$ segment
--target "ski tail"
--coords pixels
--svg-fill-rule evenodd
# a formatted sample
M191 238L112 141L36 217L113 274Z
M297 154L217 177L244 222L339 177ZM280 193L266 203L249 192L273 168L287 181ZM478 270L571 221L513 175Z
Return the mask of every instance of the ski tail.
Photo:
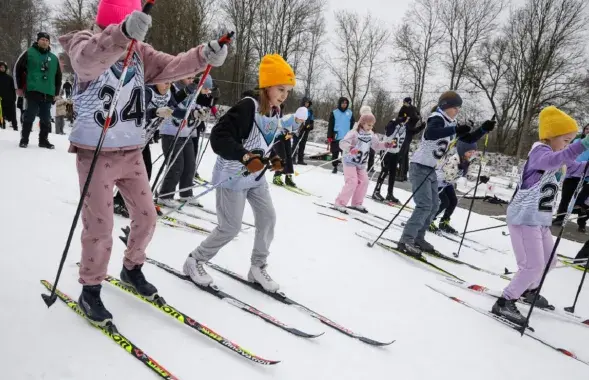
M110 322L104 327L98 326L87 318L76 301L72 299L67 295L58 289L55 289L55 293L59 299L63 301L71 310L85 319L94 327L100 330L126 351L154 372L161 378L169 380L178 380L178 378L171 373L123 335L118 330L114 324ZM41 284L46 287L49 291L53 290L53 285L45 280L41 280Z

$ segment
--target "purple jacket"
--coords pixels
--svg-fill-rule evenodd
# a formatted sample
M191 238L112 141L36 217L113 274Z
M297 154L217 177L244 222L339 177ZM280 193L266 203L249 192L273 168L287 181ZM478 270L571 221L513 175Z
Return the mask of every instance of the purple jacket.
M540 180L543 171L548 171L557 169L563 165L567 165L567 175L579 177L582 176L585 165L585 162L576 162L575 160L581 153L585 151L585 148L581 142L577 141L561 151L555 153L548 145L538 142L534 143L528 157L528 160L524 168L523 177L521 188L526 189L530 188Z

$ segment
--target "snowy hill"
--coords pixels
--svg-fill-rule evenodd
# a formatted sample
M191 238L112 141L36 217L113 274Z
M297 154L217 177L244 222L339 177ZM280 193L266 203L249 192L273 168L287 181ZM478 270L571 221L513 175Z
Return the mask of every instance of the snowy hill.
M295 308L280 303L209 268L219 288L294 327L307 332L326 334L314 339L299 338L210 295L148 263L143 270L167 302L203 324L258 355L282 362L269 368L252 363L183 325L147 304L105 282L101 296L121 332L180 379L276 379L285 380L316 379L489 380L550 379L587 380L589 367L557 352L427 288L426 283L489 311L494 299L474 294L440 281L439 275L377 246L370 248L354 233L379 231L345 216L346 221L320 215L317 211L337 215L312 203L318 201L333 201L343 185L343 175L332 175L328 169L297 166L296 184L320 198L303 196L274 186L270 187L278 219L268 270L281 285L281 289L290 297L361 335L381 341L397 340L388 347L374 347L347 336L315 320ZM4 200L0 229L2 240L0 252L0 353L3 379L40 380L157 379L156 375L58 301L48 310L39 295L46 291L39 283L43 279L53 282L79 195L74 155L67 153L67 136L49 136L57 148L53 151L37 148L35 131L28 149L18 149L19 133L0 129L0 198ZM480 242L479 250L463 247L460 259L494 272L516 268L509 241L497 228L471 236ZM206 236L159 224L147 255L180 270L186 257ZM589 360L589 328L535 312L530 323L538 335ZM548 276L543 293L558 308L571 305L582 273L571 268L556 269ZM248 270L254 231L245 231L219 253L214 262L246 276ZM463 279L501 291L507 280L437 259L427 260ZM80 257L79 225L58 288L76 300L80 291L76 263ZM116 216L110 274L119 278L124 246L116 237L129 220ZM437 249L450 256L458 245L439 236L427 236ZM398 210L366 200L365 205L374 213L388 219ZM473 213L470 223L473 229L500 224L497 220ZM577 306L577 314L589 318L589 290L585 289ZM209 179L215 155L209 151L198 172ZM581 245L563 240L558 252L574 256ZM453 219L454 227L462 231L467 212L459 208ZM213 192L202 198L205 208L215 209ZM212 229L214 225L179 215L180 219ZM394 225L384 236L398 240L401 231ZM247 205L244 220L254 222L251 210ZM398 198L406 199L410 194L396 189ZM160 153L159 146L152 145L154 159Z

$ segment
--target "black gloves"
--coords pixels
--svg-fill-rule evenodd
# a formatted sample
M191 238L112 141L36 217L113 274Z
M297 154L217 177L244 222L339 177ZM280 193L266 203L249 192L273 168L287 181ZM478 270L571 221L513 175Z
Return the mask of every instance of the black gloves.
M455 131L457 135L464 135L470 133L471 129L470 125L460 124L455 127Z
M492 120L488 120L484 122L481 127L486 133L493 131L494 127L495 129L496 121Z

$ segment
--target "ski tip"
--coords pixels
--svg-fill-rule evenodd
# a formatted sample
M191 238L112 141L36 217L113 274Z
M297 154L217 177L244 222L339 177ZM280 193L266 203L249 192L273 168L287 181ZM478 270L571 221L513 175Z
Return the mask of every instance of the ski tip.
M389 342L381 342L373 340L369 338L363 337L358 337L359 340L370 345L378 347L383 347L388 346L394 343L397 340L393 340Z

